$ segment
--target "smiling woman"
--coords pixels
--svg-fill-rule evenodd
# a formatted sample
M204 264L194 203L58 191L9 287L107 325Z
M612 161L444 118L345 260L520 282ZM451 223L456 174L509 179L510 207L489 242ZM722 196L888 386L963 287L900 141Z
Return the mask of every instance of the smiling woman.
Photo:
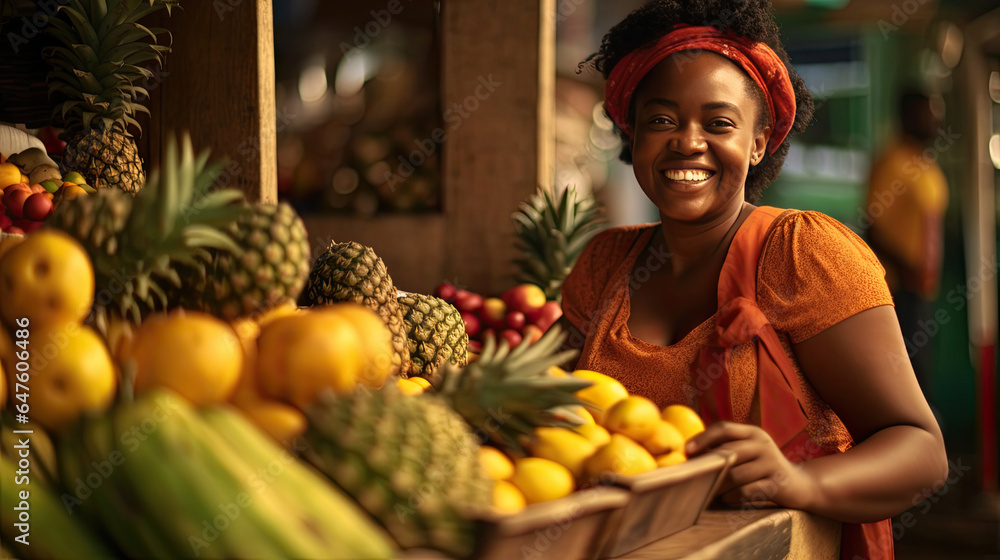
M620 380L630 393L651 398L660 408L679 403L693 407L710 426L687 442L689 456L725 448L738 456L721 489L723 501L743 506L759 501L807 510L843 521L841 558L893 558L892 536L888 518L910 507L914 496L948 475L942 435L910 368L881 265L864 242L843 225L824 214L753 206L765 187L778 175L788 149L788 135L802 132L812 115L812 100L801 79L791 70L767 1L660 0L649 3L627 17L604 37L600 51L588 59L607 79L605 108L623 141L622 160L632 164L639 186L660 211L660 223L614 228L593 239L563 286L564 325L582 342L576 368L598 371Z

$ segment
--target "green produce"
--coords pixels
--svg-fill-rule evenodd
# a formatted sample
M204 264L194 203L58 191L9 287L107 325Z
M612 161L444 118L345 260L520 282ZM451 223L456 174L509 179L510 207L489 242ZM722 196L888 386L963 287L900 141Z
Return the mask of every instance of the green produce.
M442 299L428 295L402 292L398 300L403 315L409 355L413 365L412 375L423 376L431 375L446 362L461 366L468 362L467 348L469 339L461 315L456 308Z
M437 549L458 557L466 557L472 552L475 536L475 516L490 506L492 482L485 478L480 467L477 441L464 421L442 401L433 395L405 396L391 383L378 391L362 389L348 395L322 401L307 412L310 422L303 455L347 492L366 510L381 523L403 548L423 547Z
M365 514L318 476L311 478L298 474L294 457L282 455L264 436L252 437L236 424L247 422L233 409L210 410L203 418L189 403L170 391L161 390L120 406L110 414L86 420L76 437L64 438L60 456L65 485L93 471L93 464L105 461L112 467L102 483L92 490L93 495L77 504L83 515L99 520L126 556L141 558L392 558L392 551L387 538L365 519ZM325 509L321 516L315 507L319 502ZM303 496L314 496L311 502L303 501ZM214 426L229 426L223 433Z

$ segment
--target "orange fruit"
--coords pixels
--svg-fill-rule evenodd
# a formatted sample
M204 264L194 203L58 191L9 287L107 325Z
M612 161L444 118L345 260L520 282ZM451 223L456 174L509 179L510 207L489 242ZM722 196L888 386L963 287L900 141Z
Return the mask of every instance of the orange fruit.
M350 319L344 314L338 313L332 306L277 318L262 327L257 343L258 355L257 378L264 395L281 400L286 399L302 409L315 401L321 391L330 390L337 394L347 394L355 388L364 366L363 344Z
M687 459L685 455L682 451L674 451L667 454L661 455L655 458L658 467L666 467L671 466L685 462Z
M125 355L124 361L133 363L135 368L135 391L139 393L157 387L167 387L197 406L224 402L229 399L237 385L242 367L243 352L241 343L234 331L227 323L206 313L187 311L153 314L139 326Z
M569 469L551 460L535 457L524 457L514 461L514 473L509 481L524 495L526 503L531 504L561 498L571 494L575 488L575 482Z
M685 441L704 430L705 426L703 422L695 411L689 407L679 404L666 406L662 411L661 416L662 420L669 422L679 430L683 436Z
M517 513L526 507L526 501L522 492L513 483L503 480L495 481L492 496L492 503L497 512L506 515Z
M32 325L30 329L30 417L47 429L58 431L70 425L83 413L104 411L111 403L116 391L116 374L112 360L102 339L89 327L72 323L55 325Z
M619 401L606 411L604 425L609 432L622 434L636 441L641 441L645 440L653 435L661 421L660 416L660 409L650 400L644 397L633 395Z
M675 426L668 422L660 420L657 424L656 428L651 436L640 441L654 456L662 455L677 451L683 454L683 450L685 442L683 435Z
M0 301L0 319L12 326L17 318L28 317L32 329L81 321L89 314L93 300L95 284L93 269L84 248L70 236L59 231L43 229L26 237L24 241L9 249L0 261L0 290L4 294Z
M397 378L396 385L401 393L408 396L414 396L422 394L424 392L424 388L410 379Z
M21 180L22 174L19 168L13 164L8 162L0 163L0 190L10 185L22 182Z
M257 397L257 400L246 400L236 404L246 417L260 429L268 434L278 442L286 446L304 433L308 426L307 418L299 409L281 402Z
M551 460L569 469L576 480L582 480L584 472L584 463L596 450L596 446L585 436L566 428L554 427L541 427L535 429L534 434L528 445L529 450L532 456Z
M508 480L513 474L514 469L513 464L509 458L495 447L489 446L479 446L479 458L482 469L485 476L493 480Z
M260 332L258 324L249 318L240 318L230 324L240 342L243 358L237 385L231 397L231 401L239 406L244 403L249 404L255 403L262 399L262 393L257 380L257 338Z
M589 481L596 482L605 477L616 475L635 475L654 470L657 466L655 459L644 447L622 434L612 434L609 442L598 449L585 463L585 471Z
M597 447L600 447L610 441L610 433L603 427L596 424L585 424L576 426L572 429L586 438Z
M323 308L323 312L335 312L347 319L355 329L359 337L363 359L363 368L359 373L357 381L363 385L374 388L380 388L393 370L393 362L394 352L392 344L392 334L388 327L375 311L363 305L356 303L341 303Z
M590 370L576 370L571 375L592 381L594 384L576 392L576 396L597 408L597 410L590 410L597 423L603 425L605 412L618 401L628 397L628 392L620 382L606 375Z

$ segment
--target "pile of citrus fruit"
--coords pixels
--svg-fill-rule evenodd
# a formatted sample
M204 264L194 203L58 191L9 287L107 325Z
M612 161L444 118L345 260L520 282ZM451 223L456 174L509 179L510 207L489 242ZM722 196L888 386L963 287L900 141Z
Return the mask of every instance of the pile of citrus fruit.
M593 385L576 393L589 407L575 407L571 412L585 421L574 428L549 427L537 428L527 446L530 456L513 458L490 446L480 447L480 459L487 476L496 481L494 489L494 507L502 513L514 513L529 504L562 498L576 490L597 484L611 482L619 475L637 475L662 467L668 467L686 461L684 446L687 440L704 430L704 424L695 411L684 405L670 405L661 410L649 399L629 394L622 384L609 376L589 370L579 370L569 373L553 367L550 375L573 375L592 381Z

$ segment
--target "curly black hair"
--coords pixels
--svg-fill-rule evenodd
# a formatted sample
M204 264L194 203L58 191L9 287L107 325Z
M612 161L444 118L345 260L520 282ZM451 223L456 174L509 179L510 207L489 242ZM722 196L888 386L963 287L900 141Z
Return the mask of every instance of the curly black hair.
M580 64L581 68L590 64L607 79L615 65L626 55L636 50L653 44L676 24L705 25L713 26L723 32L727 31L767 45L778 55L787 68L795 94L797 108L794 122L789 135L803 132L812 118L814 108L812 95L801 78L792 68L780 39L779 29L774 19L770 0L653 0L634 11L614 27L604 36L599 50ZM787 137L773 154L766 154L761 162L750 168L746 181L745 199L752 203L757 202L765 190L779 175L789 148L789 138ZM624 144L619 159L631 165L632 159L627 134L615 127ZM763 98L758 89L753 87L754 93L763 107Z

